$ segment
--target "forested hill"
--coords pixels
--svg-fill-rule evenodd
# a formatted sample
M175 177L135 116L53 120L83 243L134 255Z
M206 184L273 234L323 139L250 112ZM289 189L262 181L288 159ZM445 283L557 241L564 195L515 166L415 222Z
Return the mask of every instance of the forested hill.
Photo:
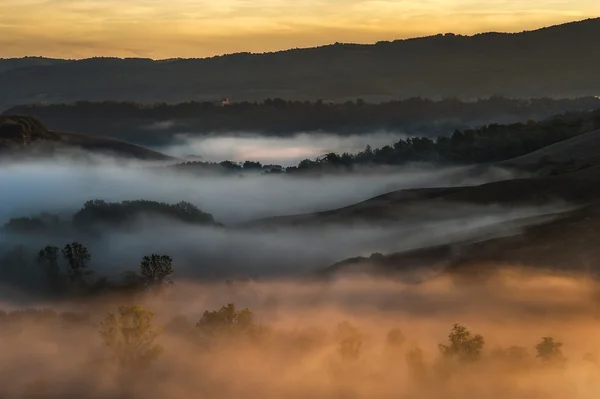
M281 99L269 99L259 103L233 102L226 106L216 105L210 102L190 102L175 104L158 103L146 104L122 102L80 102L65 104L34 104L13 107L5 112L6 115L26 115L38 118L50 129L61 131L73 131L98 136L108 136L146 146L157 146L171 143L174 136L182 134L197 135L238 132L251 132L282 136L305 132L323 131L342 135L349 134L371 133L375 131L405 132L411 135L431 137L447 136L457 129L462 130L492 123L507 124L530 120L543 120L554 115L600 109L600 98L590 97L567 99L555 99L545 98L522 100L495 96L490 98L467 102L451 99L436 101L418 98L374 104L361 100L339 103L286 101Z
M504 166L518 166L532 169L542 174L558 174L590 167L599 163L600 157L596 156L600 143L600 109L592 112L570 113L537 122L533 121L505 125L493 124L463 131L457 130L449 137L441 136L436 139L424 137L412 137L378 148L367 146L364 150L354 154L347 153L339 154L331 152L315 159L305 159L296 166L283 168L279 165L262 165L258 162L248 161L241 163L225 161L219 163L201 162L186 162L165 167L196 173L231 173L248 172L255 173L261 170L265 173L310 173L315 174L355 171L357 166L364 171L364 166L401 165L410 162L431 162L448 165L488 164L493 162L504 161ZM512 159L562 142L542 154L531 154L533 158L517 160Z
M381 42L372 45L338 44L309 49L297 49L265 54L243 53L203 59L177 59L167 60L98 58L64 62L33 58L28 62L0 61L0 104L21 104L35 101L66 102L80 100L168 101L215 100L225 96L237 101L271 98L342 100L361 97L370 100L415 97L447 97L480 98L496 94L512 97L572 96L595 95L600 94L600 18L514 34L489 33L467 36L447 34L415 39Z

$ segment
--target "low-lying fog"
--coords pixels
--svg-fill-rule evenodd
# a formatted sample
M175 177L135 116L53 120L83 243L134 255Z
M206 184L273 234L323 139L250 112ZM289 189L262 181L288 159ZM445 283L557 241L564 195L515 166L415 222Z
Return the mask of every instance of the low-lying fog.
M422 282L406 283L358 275L337 277L329 282L275 278L300 275L348 257L393 252L462 240L475 240L519 231L531 216L548 215L566 208L563 204L523 207L443 203L415 209L412 217L390 223L324 224L311 226L250 227L237 225L257 218L339 208L395 189L476 184L515 177L502 169L443 168L413 165L394 170L321 177L295 177L283 175L193 176L104 160L94 165L65 161L3 164L0 170L0 222L45 211L60 213L66 220L87 200L97 198L112 201L144 199L174 203L185 199L212 214L227 227L194 226L163 219L143 218L130 230L106 229L99 235L74 236L72 230L50 235L21 235L0 231L0 251L10 251L13 245L22 244L9 264L0 259L0 398L191 398L305 398L328 399L354 398L595 399L600 394L599 283L586 276L562 276L539 272L521 272L515 264L472 284L449 273L431 273L425 266ZM34 261L36 251L47 244L62 246L78 240L91 249L93 277L117 277L123 270L137 270L141 257L153 253L172 255L175 283L165 290L105 291L95 296L78 296L75 289L54 301L38 299L36 283L42 293L50 282ZM251 309L252 315L224 312L225 318L203 313L230 303ZM237 275L268 278L246 281L199 283L197 277L229 278ZM63 315L30 311L11 313L25 305L68 312ZM454 324L466 326L469 334L459 328L449 337ZM144 309L154 312L154 320Z
M267 137L254 134L237 132L237 133L202 136L184 135L176 136L172 145L152 148L175 157L184 158L194 156L208 162L217 162L228 160L239 162L248 160L261 162L263 164L276 164L286 166L293 166L305 159L313 159L330 152L343 153L356 153L365 149L367 145L377 148L394 143L401 139L405 139L409 136L400 133L380 132L365 134L341 135L321 132L299 133L289 137Z
M133 231L108 230L98 238L78 237L71 234L47 236L41 235L28 235L25 242L20 236L5 237L2 241L14 244L26 244L32 251L48 245L54 245L60 248L71 241L81 241L89 248L92 255L91 268L100 274L118 280L122 272L136 269L142 256L155 253L172 255L177 275L194 278L226 278L232 276L262 277L303 275L345 259L358 256L369 256L374 253L388 254L466 240L479 240L519 233L526 224L521 219L556 212L559 207L505 209L498 207L455 206L452 207L455 217L432 221L400 223L396 225L380 226L367 224L350 226L328 225L312 227L282 227L275 229L229 229L193 226L165 220L160 222L141 221ZM409 270L412 265L405 265Z
M102 163L94 165L64 161L3 164L0 170L0 187L3 194L0 198L0 219L25 215L43 210L53 211L72 210L81 206L84 201L97 198L112 201L144 199L173 203L183 200L194 204L204 211L212 214L219 221L228 225L266 217L305 213L334 209L356 203L384 193L402 189L475 185L514 177L513 173L503 169L491 167L481 171L475 171L469 167L436 168L430 165L407 165L397 169L381 168L381 173L358 173L317 177L292 177L284 175L198 176L170 173L166 170L146 167L139 164L118 165L106 158Z
M92 265L101 274L112 277L125 270L135 269L143 255L157 253L171 255L180 276L199 277L222 277L230 275L299 275L354 256L368 256L376 252L385 254L464 240L474 240L519 232L523 225L519 219L553 213L566 209L561 203L538 207L520 207L506 208L494 205L441 204L423 209L402 222L384 224L364 222L359 225L322 224L310 227L242 228L235 225L257 218L328 210L354 204L377 195L400 189L478 184L514 177L509 171L495 168L476 170L468 167L438 168L426 165L410 165L397 169L382 169L380 174L372 172L318 177L301 177L281 175L193 176L149 169L137 164L119 165L107 159L102 163L93 165L66 161L15 163L3 165L0 171L0 220L4 223L13 217L33 216L45 211L62 215L67 220L89 199L101 199L113 202L142 199L175 203L182 200L191 202L228 227L222 228L185 225L165 220L149 224L142 221L134 231L109 231L95 238L77 236L71 233L24 237L0 231L0 245L6 249L18 244L24 244L31 255L47 244L61 248L68 242L81 241L92 253Z
M510 268L476 285L464 285L444 275L417 286L364 277L344 278L328 283L257 282L201 285L180 280L163 295L146 294L136 298L136 303L155 313L154 319L139 325L140 331L158 331L154 340L130 338L140 357L157 344L163 349L152 361L119 363L128 345L113 347L103 344L101 321L112 322L107 312L117 313L127 299L107 296L86 301L63 302L54 309L73 312L89 311L89 319L24 313L17 317L5 317L0 330L0 395L9 398L49 397L122 398L271 398L369 398L530 399L596 399L600 393L598 350L600 343L598 312L598 283L584 277L521 273ZM224 319L220 324L195 326L206 310L216 310L231 302L239 309L248 307L255 317L242 329ZM453 324L463 325L470 333L449 338ZM2 308L14 310L14 303L7 301ZM38 303L39 307L54 306L48 303Z

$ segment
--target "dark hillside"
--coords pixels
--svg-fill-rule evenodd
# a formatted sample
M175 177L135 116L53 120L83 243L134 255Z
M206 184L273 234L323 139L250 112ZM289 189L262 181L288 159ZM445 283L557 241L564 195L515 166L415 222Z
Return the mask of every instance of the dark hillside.
M170 156L119 140L86 135L82 134L50 131L37 119L29 116L9 115L11 116L0 116L0 153L7 155L32 154L40 156L53 156L58 149L77 149L96 154L110 155L133 159L159 161L176 160Z
M360 97L374 100L416 97L446 97L479 98L497 94L512 97L572 96L595 95L600 94L600 19L592 19L532 31L513 34L492 33L464 36L450 34L366 45L337 44L307 49L297 49L264 54L243 53L203 59L179 59L167 60L98 58L67 62L45 63L0 71L0 104L20 104L40 101L63 102L82 100L168 101L213 100L226 96L236 100L259 100L267 98L343 100Z
M268 99L261 103L231 102L226 106L209 102L164 103L148 104L108 101L104 102L80 102L61 104L33 104L11 107L4 114L30 115L40 119L51 129L61 131L72 131L116 138L134 142L141 145L160 145L171 142L175 136L185 134L197 136L233 132L250 132L278 136L288 136L301 132L323 131L342 135L370 133L380 131L402 132L410 135L432 137L447 136L457 129L462 130L488 124L507 124L532 120L540 121L567 112L583 112L600 109L600 98L590 97L558 99L545 98L514 99L495 96L471 102L448 99L434 101L422 98L417 98L379 103L367 103L361 99L342 103L285 101L281 99Z

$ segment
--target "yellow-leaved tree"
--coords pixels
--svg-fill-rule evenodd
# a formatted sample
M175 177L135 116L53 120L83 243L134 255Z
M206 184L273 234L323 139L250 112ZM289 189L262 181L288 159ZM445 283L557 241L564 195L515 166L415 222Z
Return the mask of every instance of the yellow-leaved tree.
M108 313L101 324L100 333L102 339L106 346L112 350L114 358L122 367L132 370L140 370L145 368L151 364L162 352L162 347L154 342L161 332L161 327L154 325L154 313L139 306L120 306L118 314Z

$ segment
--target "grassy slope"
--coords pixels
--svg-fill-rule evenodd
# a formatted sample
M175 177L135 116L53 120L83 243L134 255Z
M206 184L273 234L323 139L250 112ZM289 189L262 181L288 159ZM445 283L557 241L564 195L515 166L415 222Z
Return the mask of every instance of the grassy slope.
M532 267L565 272L578 272L599 271L600 251L600 237L597 233L600 228L600 206L592 205L562 215L557 219L527 227L519 234L473 242L459 242L438 246L391 254L370 259L364 258L349 259L335 264L322 271L324 275L355 269L369 272L390 273L412 271L420 267L441 268L450 273L470 277L484 275L495 270L498 266L521 267Z
M429 217L436 217L437 204L499 204L509 207L521 205L542 205L561 200L580 207L576 210L558 214L556 218L529 220L522 222L533 222L519 234L476 242L457 242L445 245L376 257L372 259L356 258L340 262L323 271L329 273L344 270L366 269L371 272L393 272L427 266L440 266L448 271L462 275L477 275L498 265L547 267L554 270L581 271L600 268L600 164L573 172L557 175L500 181L472 187L441 188L405 190L385 194L351 206L319 213L267 219L255 222L254 225L270 226L293 225L316 225L328 223L383 222L396 222L406 220L425 220ZM600 149L600 140L597 132L585 138L581 151L575 151L572 143L557 145L545 152L559 157L592 155Z
M576 172L557 176L515 179L496 182L475 186L401 190L389 193L346 207L333 210L308 214L277 217L253 221L252 226L307 225L329 223L386 222L394 222L407 219L422 220L427 217L435 217L434 209L436 204L443 203L498 204L510 206L523 205L541 205L550 201L566 201L582 205L592 203L600 198L600 165Z
M574 161L581 163L589 162L595 164L599 163L600 157L599 148L600 150L600 130L596 130L591 132L585 133L564 141L559 142L522 156L504 161L498 164L501 166L525 167L538 165L545 162L550 163L564 163Z

